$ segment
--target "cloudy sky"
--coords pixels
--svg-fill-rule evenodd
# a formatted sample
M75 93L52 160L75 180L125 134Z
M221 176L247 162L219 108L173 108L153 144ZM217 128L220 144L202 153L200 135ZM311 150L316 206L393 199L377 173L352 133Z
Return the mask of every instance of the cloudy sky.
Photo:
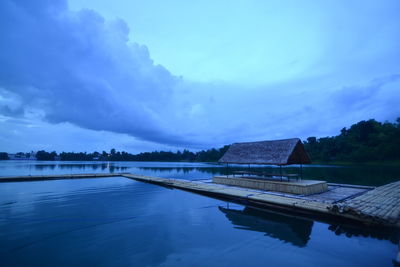
M154 0L34 0L1 0L0 6L0 150L10 152L26 151L42 149L60 151L99 151L114 148L134 153L153 150L200 149L216 147L235 142L315 136L319 137L335 135L343 128L361 120L374 118L380 121L394 121L400 114L400 2L396 0L366 1L331 1L209 0L195 1L173 0L168 1Z

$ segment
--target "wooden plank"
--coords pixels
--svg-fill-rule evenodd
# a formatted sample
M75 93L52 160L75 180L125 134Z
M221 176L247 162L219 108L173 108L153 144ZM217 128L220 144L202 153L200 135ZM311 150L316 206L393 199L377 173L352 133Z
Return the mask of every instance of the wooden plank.
M349 201L345 202L341 205L344 207L341 209L351 213L357 214L362 217L373 217L374 220L388 222L399 225L400 223L400 181L396 182L376 188L364 194Z

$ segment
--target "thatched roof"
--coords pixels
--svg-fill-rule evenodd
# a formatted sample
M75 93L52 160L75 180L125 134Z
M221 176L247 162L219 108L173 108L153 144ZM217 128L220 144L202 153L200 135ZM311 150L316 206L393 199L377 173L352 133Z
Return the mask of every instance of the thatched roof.
M227 151L219 161L219 162L224 163L247 164L265 164L278 165L301 164L309 164L311 161L303 146L301 140L297 138L289 139L268 141L237 143L232 144Z

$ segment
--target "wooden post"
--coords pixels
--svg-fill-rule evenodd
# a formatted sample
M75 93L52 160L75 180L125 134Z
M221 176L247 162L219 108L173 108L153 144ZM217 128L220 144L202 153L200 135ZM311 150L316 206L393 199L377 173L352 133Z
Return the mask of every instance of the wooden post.
M228 179L228 164L230 163L227 163L226 166L226 175Z
M303 177L302 162L302 158L300 156L300 178L302 181Z

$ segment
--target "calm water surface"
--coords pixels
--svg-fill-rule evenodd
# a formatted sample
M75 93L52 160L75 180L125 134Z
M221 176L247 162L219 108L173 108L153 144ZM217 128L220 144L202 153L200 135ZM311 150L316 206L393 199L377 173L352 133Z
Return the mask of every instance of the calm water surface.
M393 266L393 260L397 252L398 234L330 224L299 217L258 210L186 192L138 182L125 178L108 178L10 183L0 183L0 266L87 266L91 265L108 266L115 265L132 266L311 266ZM76 162L44 162L0 161L0 175L30 175L62 173L123 172L186 179L201 179L225 172L225 167L211 164L193 163L174 163L118 162L110 163ZM320 167L304 168L304 174L307 178L328 180L334 182L378 185L398 180L400 172L398 168L370 167ZM284 172L296 172L293 168L287 168Z

